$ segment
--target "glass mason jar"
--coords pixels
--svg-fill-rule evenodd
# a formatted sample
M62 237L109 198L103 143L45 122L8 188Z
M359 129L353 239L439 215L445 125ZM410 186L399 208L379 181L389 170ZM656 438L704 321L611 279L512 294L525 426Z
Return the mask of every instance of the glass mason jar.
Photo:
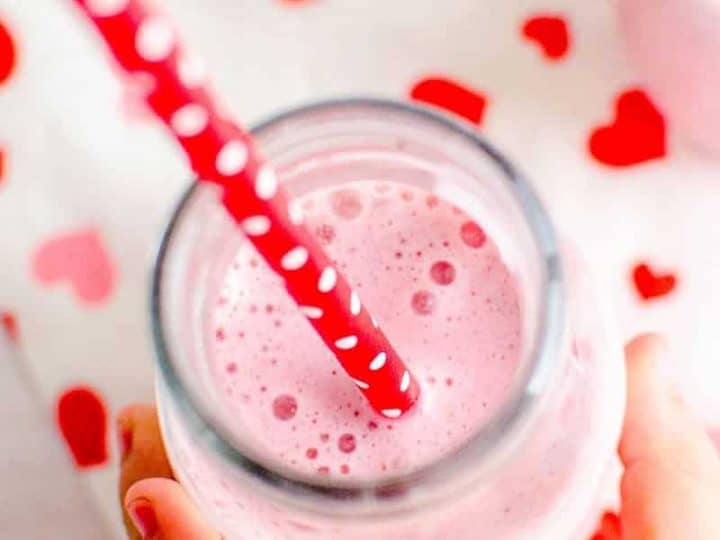
M232 386L224 387L215 370L216 340L226 338L213 322L214 311L227 300L226 274L247 242L221 206L218 189L210 185L193 186L178 206L166 232L155 268L152 297L152 319L158 364L157 395L165 444L177 477L227 539L401 539L418 540L463 539L577 539L598 516L597 500L602 480L613 463L624 408L623 356L581 262L567 249L560 250L552 224L527 183L515 168L476 133L443 116L410 105L374 100L348 100L311 105L279 115L252 130L259 147L294 200L321 189L380 179L394 191L420 189L448 203L480 224L493 241L517 289L519 350L510 376L489 413L454 444L438 441L439 453L397 463L385 473L319 474L299 466L259 440L283 430L277 444L306 435L290 431L289 424L245 420L242 406L252 407L250 396L232 397ZM258 345L226 365L236 378L252 376L242 363L251 357L269 362L274 353ZM304 339L278 323L273 338L290 354L303 354ZM392 329L392 313L383 313L388 338L397 345L424 338L429 351L435 345L424 335ZM259 298L281 282L265 285L241 279L231 285L236 295L252 294ZM406 292L396 285L367 308L378 313ZM399 447L403 420L376 420L367 426L395 431ZM274 401L268 407L292 417L299 404ZM416 415L430 415L438 403L427 402L435 390L428 389ZM314 460L319 450L297 446L298 454ZM409 360L424 385L431 379ZM274 372L282 384L283 367ZM240 405L228 406L228 399L240 400ZM330 385L314 386L316 394ZM373 413L356 409L355 416ZM425 327L430 336L435 324Z

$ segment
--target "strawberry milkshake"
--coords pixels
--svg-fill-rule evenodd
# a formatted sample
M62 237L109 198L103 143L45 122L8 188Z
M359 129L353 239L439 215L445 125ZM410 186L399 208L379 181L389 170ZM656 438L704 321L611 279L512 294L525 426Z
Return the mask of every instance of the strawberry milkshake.
M469 539L576 538L597 512L599 486L616 444L622 412L622 375L619 349L605 329L579 262L534 249L533 225L521 224L522 213L501 181L467 182L475 174L498 177L503 171L473 171L464 160L474 151L472 136L443 119L388 105L387 117L376 117L379 105L329 105L323 117L312 109L275 121L257 135L271 158L281 156L277 171L293 195L293 207L347 279L421 385L421 398L412 411L396 421L374 413L356 387L365 383L349 378L307 321L318 314L295 306L280 279L219 209L213 188L198 188L187 197L165 240L155 284L156 328L162 365L158 388L164 434L176 474L229 540L404 538L411 540ZM331 148L315 146L311 134L333 127ZM354 140L333 130L355 128L360 115L371 120ZM432 136L449 150L446 156L433 155ZM287 141L287 121L294 124L295 139ZM366 137L371 128L380 132L376 139ZM370 370L383 370L381 357Z

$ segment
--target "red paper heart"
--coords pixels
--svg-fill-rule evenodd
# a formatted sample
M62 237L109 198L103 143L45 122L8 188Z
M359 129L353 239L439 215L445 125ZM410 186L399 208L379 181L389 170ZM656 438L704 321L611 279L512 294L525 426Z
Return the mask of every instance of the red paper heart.
M16 61L16 48L12 37L8 29L4 23L0 20L0 84L7 82L15 69Z
M421 80L412 87L410 94L412 99L435 106L458 115L477 125L481 125L487 103L487 99L485 95L456 81L441 77L429 77Z
M595 128L589 140L589 150L592 156L603 164L618 167L630 166L650 160L660 158L666 155L666 136L665 121L662 115L643 90L632 89L622 93L616 101L616 116L611 124Z
M2 326L7 337L11 342L16 343L19 341L19 330L17 320L15 314L9 311L0 311L0 323Z
M33 261L33 274L42 283L49 284L59 281L69 281L78 298L89 303L97 303L107 299L113 290L115 278L114 268L98 232L93 230L82 230L76 232L64 233L46 241L36 250Z
M641 297L645 300L649 300L667 295L675 289L677 282L675 275L671 274L657 274L650 268L648 264L640 263L633 270L632 277L636 288Z
M556 61L566 56L570 47L570 36L566 20L560 16L538 15L530 18L525 21L522 27L522 34L525 38L538 44L544 55L549 61Z
M77 466L81 468L85 468L105 464L108 460L107 435L107 413L105 405L100 395L90 387L76 387L67 390L60 396L57 403L56 412L57 421L61 432L71 452Z

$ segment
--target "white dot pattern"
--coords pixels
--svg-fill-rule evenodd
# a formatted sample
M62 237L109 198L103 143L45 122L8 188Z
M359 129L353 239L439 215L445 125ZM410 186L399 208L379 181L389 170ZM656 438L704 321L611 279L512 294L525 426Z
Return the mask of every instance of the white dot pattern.
M399 418L403 412L399 409L395 408L390 408L392 409L385 409L381 410L381 414L389 418Z
M402 379L401 377L400 389L402 392L406 392L409 389L410 385L410 381L411 381L409 372L406 370L403 374Z
M188 104L177 110L171 117L171 125L174 131L179 135L185 137L195 136L204 130L208 123L209 116L207 111L202 106L195 104Z
M330 267L326 267L322 272L320 277L318 281L318 290L323 293L326 293L330 291L335 287L337 280L337 273L334 268Z
M195 88L203 84L206 78L206 71L204 63L198 56L191 54L184 54L178 61L178 70L179 78L186 87L191 88Z
M271 221L266 216L258 215L249 217L243 220L242 225L244 232L250 236L261 236L267 233L271 227Z
M307 318L312 319L319 319L323 316L324 312L321 308L314 306L300 306L301 311L304 313Z
M339 339L335 341L335 345L338 349L343 350L349 350L353 348L357 345L358 341L357 336L351 335L352 336L347 336Z
M216 157L216 168L219 173L225 176L231 176L237 174L242 171L247 163L248 155L248 151L245 144L236 140L225 144Z
M129 4L129 0L87 0L86 5L91 14L102 17L114 16L126 10Z
M270 168L263 166L259 172L256 179L255 188L256 195L263 200L269 200L277 193L278 183L275 174Z
M300 269L307 262L309 255L308 250L302 246L298 246L287 252L281 259L281 267L286 270L291 271Z
M288 211L289 217L291 222L296 225L300 225L303 221L304 217L302 207L295 201L289 202Z
M350 310L352 315L356 316L360 313L361 309L361 302L358 294L353 290L350 297Z
M146 18L141 24L138 29L135 40L135 44L138 54L146 60L153 62L161 61L167 58L172 51L175 44L174 35L171 25L164 19L157 16Z
M380 369L385 365L387 360L387 356L385 352L380 352L371 362L369 365L369 369L372 371L376 371Z

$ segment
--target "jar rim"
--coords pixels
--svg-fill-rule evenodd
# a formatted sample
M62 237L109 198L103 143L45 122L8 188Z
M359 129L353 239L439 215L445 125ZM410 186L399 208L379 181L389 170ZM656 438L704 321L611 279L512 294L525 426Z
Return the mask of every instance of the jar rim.
M448 129L474 146L494 163L508 182L512 194L527 221L541 261L542 276L539 304L540 320L530 356L533 363L523 376L516 395L511 397L490 420L465 442L462 453L431 463L411 472L401 474L374 482L354 485L345 481L335 486L328 478L292 477L273 469L240 451L233 443L226 430L216 422L198 397L194 395L173 361L163 317L163 283L167 257L172 248L174 234L199 185L195 181L176 205L163 234L153 267L150 294L150 314L156 364L164 384L175 403L179 405L190 428L201 435L207 448L282 499L297 501L302 498L316 500L326 512L329 503L340 508L352 509L352 515L358 515L357 502L382 500L382 514L387 514L393 506L392 501L409 488L427 488L446 483L466 473L467 466L480 463L506 433L520 428L536 409L559 365L564 316L564 285L558 244L554 227L533 189L514 166L480 134L460 122L425 107L383 99L354 97L316 102L281 112L254 126L250 131L256 137L286 120L300 119L307 115L349 108L367 109L377 113L388 111L433 124L437 127ZM378 506L372 506L373 512L378 513Z

